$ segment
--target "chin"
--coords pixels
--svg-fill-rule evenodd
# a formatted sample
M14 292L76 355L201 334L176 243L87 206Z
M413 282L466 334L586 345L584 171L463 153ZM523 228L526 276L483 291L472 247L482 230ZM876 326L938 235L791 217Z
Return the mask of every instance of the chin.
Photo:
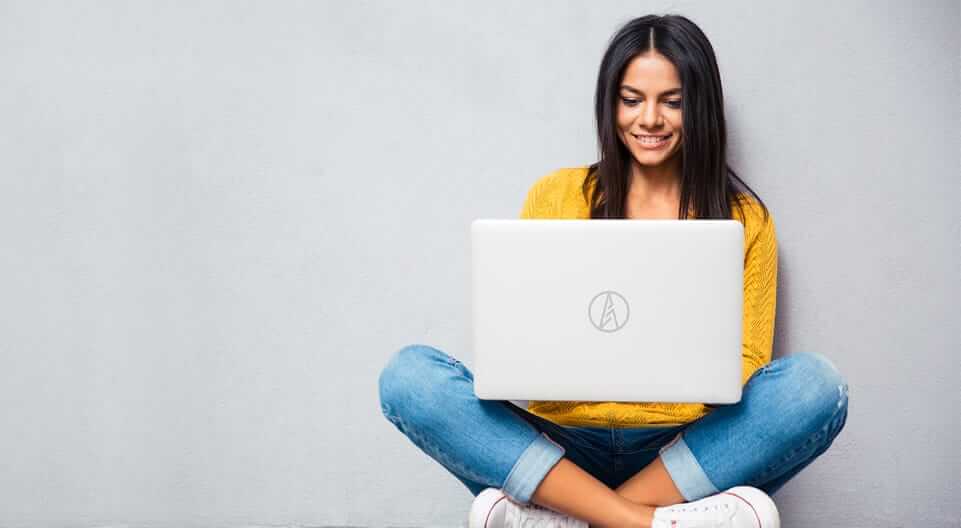
M634 156L635 160L641 165L646 166L658 166L670 161L679 154L680 150L663 154L651 155L647 153L643 153Z
M647 155L643 156L636 156L635 154L634 159L639 165L652 167L657 166L662 164L670 158L670 156L665 156L661 155L657 156L651 156Z

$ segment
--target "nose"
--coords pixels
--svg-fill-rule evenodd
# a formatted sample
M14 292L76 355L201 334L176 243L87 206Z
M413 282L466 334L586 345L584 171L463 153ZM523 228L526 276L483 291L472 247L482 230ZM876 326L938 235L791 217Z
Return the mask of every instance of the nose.
M643 105L640 116L641 122L645 129L652 129L657 127L660 123L660 115L659 106L655 101L643 101Z

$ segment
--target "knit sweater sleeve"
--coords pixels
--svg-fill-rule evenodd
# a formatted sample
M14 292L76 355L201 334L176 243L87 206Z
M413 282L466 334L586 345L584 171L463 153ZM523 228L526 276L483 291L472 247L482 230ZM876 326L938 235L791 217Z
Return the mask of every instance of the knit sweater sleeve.
M529 189L521 209L520 216L521 219L529 219L534 218L538 195L537 185L535 184Z
M750 215L756 228L746 231L750 234L745 253L744 270L744 305L742 351L742 384L746 383L754 372L771 361L772 355L776 306L777 272L778 262L776 234L773 219L770 215L765 219L762 211L756 210Z

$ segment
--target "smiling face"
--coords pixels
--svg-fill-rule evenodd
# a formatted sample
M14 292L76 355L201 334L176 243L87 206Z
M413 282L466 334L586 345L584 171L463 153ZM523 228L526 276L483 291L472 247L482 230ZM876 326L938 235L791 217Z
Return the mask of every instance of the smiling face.
M681 150L682 138L681 84L677 70L669 60L654 50L634 58L626 68L620 85L617 107L617 125L620 139L632 154L636 164L645 167L655 167L671 159Z

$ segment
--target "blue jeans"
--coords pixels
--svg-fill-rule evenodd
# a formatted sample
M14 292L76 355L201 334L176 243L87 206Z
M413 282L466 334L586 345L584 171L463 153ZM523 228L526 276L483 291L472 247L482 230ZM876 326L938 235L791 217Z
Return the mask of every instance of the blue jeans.
M820 354L796 353L774 360L755 372L743 388L742 399L736 404L718 405L700 419L678 426L650 428L562 427L505 401L477 399L473 391L473 374L458 360L434 347L411 344L394 353L378 377L381 408L386 418L418 447L461 481L475 496L488 487L499 488L516 502L527 504L539 484L556 463L564 456L614 490L659 456L686 502L696 500L738 485L751 485L772 494L830 446L845 424L847 413L847 384L833 364Z

